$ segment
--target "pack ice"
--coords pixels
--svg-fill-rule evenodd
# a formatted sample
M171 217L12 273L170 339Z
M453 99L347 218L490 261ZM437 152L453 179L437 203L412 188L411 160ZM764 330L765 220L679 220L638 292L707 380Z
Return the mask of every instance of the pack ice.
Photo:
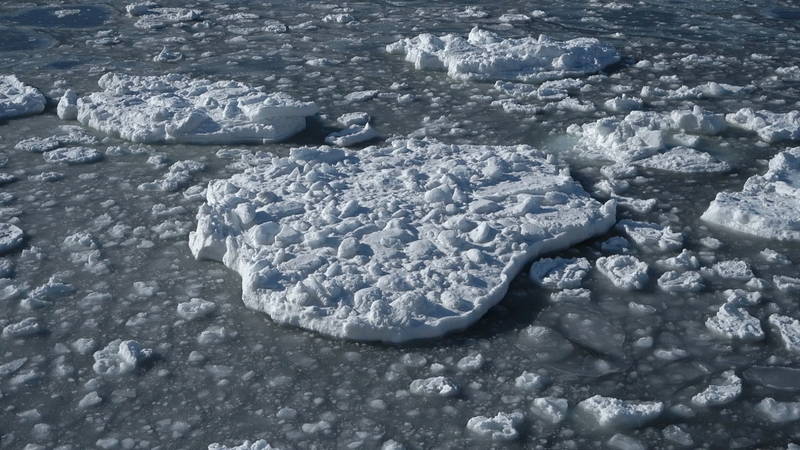
M45 97L35 88L24 84L15 75L2 75L0 78L0 120L8 119L20 116L40 113L45 109L46 101Z
M265 143L283 140L303 130L306 125L306 117L316 114L318 109L314 103L297 101L282 93L267 93L261 88L254 88L236 81L213 81L205 79L195 79L179 74L169 74L161 76L138 76L108 72L99 79L98 84L102 90L77 99L77 120L84 125L105 133L135 142L150 143L228 144L233 143Z
M741 192L719 192L702 216L703 220L741 232L771 239L800 241L800 146L780 153L770 160L767 172L763 175L755 175L747 180Z
M195 257L221 261L242 276L243 301L249 307L267 313L275 320L338 337L397 342L438 336L470 325L504 297L511 280L527 262L545 252L562 249L608 230L615 223L615 202L601 204L591 198L569 174L541 152L527 146L446 145L438 142L395 140L388 146L372 146L357 152L328 147L292 149L289 157L264 157L242 173L209 183L206 202L199 208L196 231L190 233L190 246Z
M620 56L614 48L593 38L581 38L564 41L557 41L544 35L515 39L504 39L494 33L474 27L466 39L458 35L448 34L440 37L425 33L413 38L407 38L388 45L386 51L395 54L404 54L406 60L413 63L418 70L446 70L452 78L464 80L504 80L528 82L536 82L595 73L620 60Z

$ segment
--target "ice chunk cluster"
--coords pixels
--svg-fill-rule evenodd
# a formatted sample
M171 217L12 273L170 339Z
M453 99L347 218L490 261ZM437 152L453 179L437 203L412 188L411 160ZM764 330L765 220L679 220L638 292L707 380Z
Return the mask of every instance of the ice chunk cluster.
M754 111L749 108L743 108L735 113L725 115L726 119L731 125L739 128L757 133L760 139L769 143L791 140L795 141L800 139L800 111L795 110L785 113L775 113L764 110Z
M46 101L45 97L35 88L24 84L15 75L0 75L0 120L3 120L21 116L40 113L45 109Z
M769 163L768 171L763 175L756 175L747 180L741 192L719 192L702 216L703 220L741 232L771 239L799 241L800 237L800 146L777 154Z
M209 183L206 202L198 211L196 231L190 234L190 246L195 257L219 260L242 276L243 300L248 307L268 313L274 320L340 337L398 342L436 336L468 326L504 297L511 280L528 261L543 253L567 247L608 230L615 221L615 202L601 204L590 198L566 170L553 164L549 157L528 146L454 146L436 142L396 140L387 147L372 146L357 152L328 147L292 149L289 157L264 157L242 173Z
M269 93L236 81L213 81L205 79L195 79L181 74L169 74L161 76L136 76L109 72L97 81L102 90L77 99L77 120L84 125L133 142L156 143L222 144L239 143L263 143L283 140L305 129L307 116L314 115L319 110L314 103L297 101L282 93Z
M505 39L492 32L474 27L466 38L451 34L440 36L425 33L413 38L407 38L386 46L387 53L404 54L407 61L414 63L416 70L446 70L452 78L464 80L505 80L527 82L537 82L595 73L620 60L620 56L614 48L593 38L581 38L564 41L554 40L546 36Z

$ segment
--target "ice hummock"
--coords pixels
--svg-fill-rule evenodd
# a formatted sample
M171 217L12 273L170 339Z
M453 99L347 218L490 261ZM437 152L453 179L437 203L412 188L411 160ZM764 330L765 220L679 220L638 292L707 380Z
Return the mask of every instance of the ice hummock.
M800 237L800 146L778 154L770 160L767 172L763 175L755 175L747 180L741 192L719 192L702 216L703 220L741 232L770 239L799 241Z
M399 342L436 336L467 327L503 298L513 277L531 260L544 252L562 249L609 230L615 219L615 202L599 203L588 196L567 170L554 164L548 156L528 146L448 145L436 142L397 140L389 146L372 146L357 152L328 147L292 149L289 157L266 157L242 173L209 183L206 203L199 209L197 230L190 235L190 248L196 257L222 261L242 276L243 300L248 307L265 312L275 320L338 337Z
M41 113L45 108L46 104L46 100L40 91L33 87L26 85L22 82L14 75L0 75L0 120L4 120L16 117Z
M614 48L593 38L579 38L566 41L558 41L541 34L538 38L529 37L505 39L492 32L474 27L466 38L452 34L437 36L427 33L395 42L386 47L387 53L404 54L407 61L414 63L416 69L446 70L449 76L456 79L489 81L500 80L535 82L571 77L595 73L620 60L620 56Z
M215 81L194 78L174 73L161 76L136 76L118 73L107 73L99 79L98 84L103 90L77 99L77 120L84 125L105 133L135 142L150 143L226 144L239 143L263 143L281 141L303 130L306 125L306 117L316 114L318 109L314 103L298 101L283 93L269 93L236 81Z

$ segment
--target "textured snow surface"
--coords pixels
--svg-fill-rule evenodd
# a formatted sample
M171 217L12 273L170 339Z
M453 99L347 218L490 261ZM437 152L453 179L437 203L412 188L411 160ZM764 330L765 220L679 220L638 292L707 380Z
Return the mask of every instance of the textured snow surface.
M474 27L466 38L451 34L438 37L427 33L411 38L407 38L386 46L388 53L402 54L420 70L446 70L452 78L466 80L506 80L528 82L535 82L582 75L597 72L619 60L620 56L614 48L593 38L581 38L564 41L557 41L541 34L538 39L530 37L515 39L503 39L494 33Z
M738 231L769 239L800 241L800 146L780 153L770 160L768 171L763 175L755 175L747 180L741 192L720 192L702 215L703 220Z
M3 120L21 116L40 113L44 110L46 103L45 97L35 88L28 86L23 83L14 75L0 75L0 120Z
M247 306L267 313L275 320L335 336L367 340L399 341L436 336L470 325L503 298L512 278L532 259L544 252L565 248L609 229L616 218L614 201L602 205L588 196L566 171L548 162L547 156L530 147L458 146L418 141L394 141L391 147L369 147L358 152L326 147L293 149L287 158L265 158L231 179L210 182L206 201L197 214L197 230L190 235L190 246L195 257L219 260L242 275L243 300Z
M795 110L785 113L775 113L764 110L754 111L749 108L743 108L735 113L726 115L726 120L733 126L746 130L756 132L763 141L770 143L791 140L791 141L800 140L800 111Z
M605 428L637 428L659 417L665 408L662 402L629 401L596 395L581 402L577 405L577 411L598 426Z
M98 84L102 90L77 99L77 121L96 130L134 142L155 143L227 144L234 143L263 143L283 140L303 130L306 125L306 117L314 114L319 110L313 103L296 101L286 94L265 92L262 88L256 88L234 81L214 81L173 74L158 76L135 76L110 72L99 79Z
M657 154L638 161L636 161L636 165L647 168L680 173L696 173L725 172L730 170L730 166L726 163L716 159L708 153L698 151L691 148L679 146L662 153Z

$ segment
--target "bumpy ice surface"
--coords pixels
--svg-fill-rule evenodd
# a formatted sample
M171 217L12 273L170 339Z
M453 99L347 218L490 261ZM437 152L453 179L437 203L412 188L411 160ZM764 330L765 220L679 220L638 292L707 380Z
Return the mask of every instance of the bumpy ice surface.
M199 209L197 230L189 238L194 256L219 260L242 275L243 300L249 307L266 312L275 320L336 336L368 340L401 341L436 336L470 325L503 297L512 278L536 255L571 245L608 230L615 220L614 202L603 205L590 198L568 173L549 162L544 155L529 147L454 146L432 142L397 141L390 147L370 147L356 154L335 148L296 148L288 158L265 159L237 176L209 184L206 203Z
M46 103L45 97L35 88L27 85L22 82L14 75L2 75L0 78L0 120L8 119L21 116L40 113L44 110Z

